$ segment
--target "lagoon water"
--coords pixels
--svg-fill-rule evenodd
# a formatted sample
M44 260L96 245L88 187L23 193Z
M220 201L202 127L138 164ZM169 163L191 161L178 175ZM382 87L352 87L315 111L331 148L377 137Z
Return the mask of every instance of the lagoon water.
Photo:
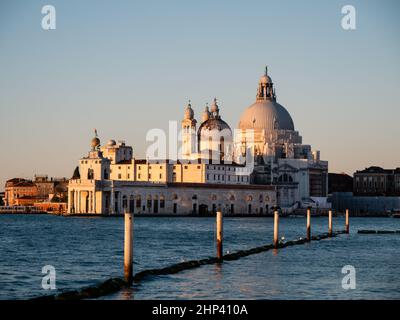
M351 218L351 235L340 235L334 238L286 248L277 251L273 250L217 265L209 265L171 275L148 278L130 288L101 299L400 299L400 234L361 235L356 233L358 229L400 230L400 219L386 218ZM122 218L106 218L64 217L44 215L0 215L0 299L26 299L85 287L115 277L122 277L123 265L123 232L124 224ZM136 217L134 232L134 273L151 268L164 267L174 263L213 256L215 252L215 218L176 217L172 218ZM272 243L273 218L255 218L224 218L224 251L235 251ZM280 235L288 240L305 236L305 218L280 218ZM56 268L56 291L42 290L42 268L47 264ZM343 290L341 283L344 276L341 272L344 265L353 265L356 271L356 290ZM327 217L312 217L312 233L322 233L327 231ZM333 220L335 230L343 229L344 219L340 217Z

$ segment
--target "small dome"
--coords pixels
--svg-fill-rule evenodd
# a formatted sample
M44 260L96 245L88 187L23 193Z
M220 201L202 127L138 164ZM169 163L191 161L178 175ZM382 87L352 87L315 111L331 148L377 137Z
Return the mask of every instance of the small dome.
M211 118L201 124L198 130L198 134L201 135L203 131L208 130L208 131L215 130L221 131L225 129L229 129L227 130L231 131L231 129L227 123L221 119L219 117L218 119L214 118Z
M190 120L192 120L194 117L194 112L192 108L191 109L191 104L189 103L185 109L184 118Z
M202 115L202 122L204 122L208 120L209 120L210 116L210 113L208 105L206 105L206 107Z
M219 111L219 107L217 103L217 99L215 97L211 106L211 112L214 113L218 113Z
M110 146L115 146L116 145L116 141L112 139L107 142L107 146L112 147Z
M259 82L262 84L272 83L272 81L271 77L265 74L266 75L264 75L260 78Z
M94 137L91 141L91 145L93 149L98 148L96 147L100 146L100 139L98 137Z
M245 130L250 129L270 131L277 130L294 130L294 126L293 121L289 113L283 106L276 102L272 100L265 100L263 101L258 101L246 109L242 115L239 122L239 129Z

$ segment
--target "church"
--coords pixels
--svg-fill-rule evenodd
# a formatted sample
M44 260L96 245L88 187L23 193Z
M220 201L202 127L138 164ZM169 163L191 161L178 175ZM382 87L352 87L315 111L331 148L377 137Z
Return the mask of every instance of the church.
M284 211L290 213L297 209L311 206L323 208L327 206L328 170L328 162L320 160L320 152L312 150L310 145L303 144L301 135L295 129L293 121L289 113L277 100L274 85L266 67L265 72L259 80L255 102L243 111L237 126L234 130L223 120L217 99L214 99L210 107L206 106L199 122L195 119L195 113L190 102L185 108L181 128L182 143L178 160L164 159L139 159L134 157L133 148L120 141L110 140L102 147L97 134L92 140L89 154L80 160L79 165L68 185L68 214L120 214L127 210L139 214L167 214L198 215L214 213L219 207L226 214L261 215L271 213L273 207L278 206Z

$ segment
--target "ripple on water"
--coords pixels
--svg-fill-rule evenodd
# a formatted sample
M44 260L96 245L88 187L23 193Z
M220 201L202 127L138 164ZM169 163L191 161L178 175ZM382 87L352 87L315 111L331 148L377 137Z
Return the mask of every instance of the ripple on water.
M293 299L355 299L400 298L400 258L399 253L400 237L396 235L355 235L356 229L400 229L400 219L378 218L352 218L351 222L352 234L276 251L270 251L217 265L209 265L172 275L148 278L144 282L105 298L130 299ZM112 277L122 276L123 247L123 219L112 219L70 218L47 216L17 216L1 215L0 252L0 299L33 297L50 293L41 289L41 269L46 263L56 268L58 290L78 289ZM137 218L135 222L135 258L134 271L138 272L145 269L164 267L178 262L208 257L215 254L215 218ZM224 250L231 252L271 243L273 230L272 218L226 218L224 224ZM305 220L301 218L281 218L280 233L288 240L305 236ZM341 288L341 268L347 264L355 265L357 272L357 290L346 291ZM312 232L317 233L327 232L327 218L313 218ZM344 224L343 218L334 218L334 228L341 228Z

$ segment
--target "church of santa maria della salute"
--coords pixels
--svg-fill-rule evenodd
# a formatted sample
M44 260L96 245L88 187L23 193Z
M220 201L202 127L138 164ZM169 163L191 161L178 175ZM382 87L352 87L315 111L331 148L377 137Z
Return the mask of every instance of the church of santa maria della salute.
M277 205L285 212L290 213L297 209L312 206L327 209L328 175L328 162L320 160L320 152L312 150L310 145L303 144L301 135L295 129L294 123L289 113L277 100L273 82L266 69L258 84L256 101L243 111L235 131L222 118L220 108L216 99L203 112L200 119L196 120L194 111L190 103L185 107L181 130L182 145L178 159L139 159L133 156L133 148L122 141L118 142L111 140L102 146L97 136L91 140L91 149L87 156L80 159L78 167L68 185L68 214L103 214L107 215L120 214L127 210L136 214L163 214L202 215L216 212L220 208L225 214L252 215L270 214Z

